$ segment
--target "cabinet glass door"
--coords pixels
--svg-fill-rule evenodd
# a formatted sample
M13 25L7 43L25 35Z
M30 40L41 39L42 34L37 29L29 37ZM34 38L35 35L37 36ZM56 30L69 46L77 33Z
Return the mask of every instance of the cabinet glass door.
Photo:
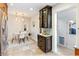
M44 24L43 25L46 29L47 25L47 21L48 23L47 18L47 10L45 8L43 11L43 22Z

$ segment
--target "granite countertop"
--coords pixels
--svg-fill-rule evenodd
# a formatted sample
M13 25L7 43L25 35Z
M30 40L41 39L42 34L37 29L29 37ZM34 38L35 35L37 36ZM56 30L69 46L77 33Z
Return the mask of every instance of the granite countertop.
M47 35L45 35L40 33L39 35L46 37L53 36L49 34Z

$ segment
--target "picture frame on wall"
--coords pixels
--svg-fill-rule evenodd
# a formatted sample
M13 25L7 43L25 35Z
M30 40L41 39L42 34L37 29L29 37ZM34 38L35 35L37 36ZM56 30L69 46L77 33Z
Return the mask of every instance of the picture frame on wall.
M76 35L76 23L74 21L73 23L69 23L69 34Z

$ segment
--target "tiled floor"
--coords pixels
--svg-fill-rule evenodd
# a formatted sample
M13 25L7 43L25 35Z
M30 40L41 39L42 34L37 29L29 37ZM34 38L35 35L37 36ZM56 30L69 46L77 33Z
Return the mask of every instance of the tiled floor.
M9 47L7 49L7 55L10 56L36 56L36 55L40 56L41 54L41 56L46 55L57 55L51 52L47 53L46 54L41 51L37 46L37 44L32 40L30 40L26 42L26 44L23 43L19 44L15 44L9 45Z
M73 52L75 51L64 47L58 46L58 52L57 53L61 55L68 56L74 56L75 53Z
M62 47L58 48L59 52L57 54L52 52L47 53L43 53L37 46L36 42L32 40L28 40L30 41L26 41L26 43L17 44L13 44L9 45L7 49L6 50L7 54L5 55L10 56L53 56L66 55L72 55L71 51L66 49L67 48L62 48L62 51L60 48Z

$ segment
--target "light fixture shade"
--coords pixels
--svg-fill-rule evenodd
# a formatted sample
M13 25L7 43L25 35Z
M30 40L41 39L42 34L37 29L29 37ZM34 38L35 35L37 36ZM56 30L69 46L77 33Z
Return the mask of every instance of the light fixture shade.
M75 22L72 20L68 21L73 24Z
M31 8L30 7L30 11L33 11L35 9Z

